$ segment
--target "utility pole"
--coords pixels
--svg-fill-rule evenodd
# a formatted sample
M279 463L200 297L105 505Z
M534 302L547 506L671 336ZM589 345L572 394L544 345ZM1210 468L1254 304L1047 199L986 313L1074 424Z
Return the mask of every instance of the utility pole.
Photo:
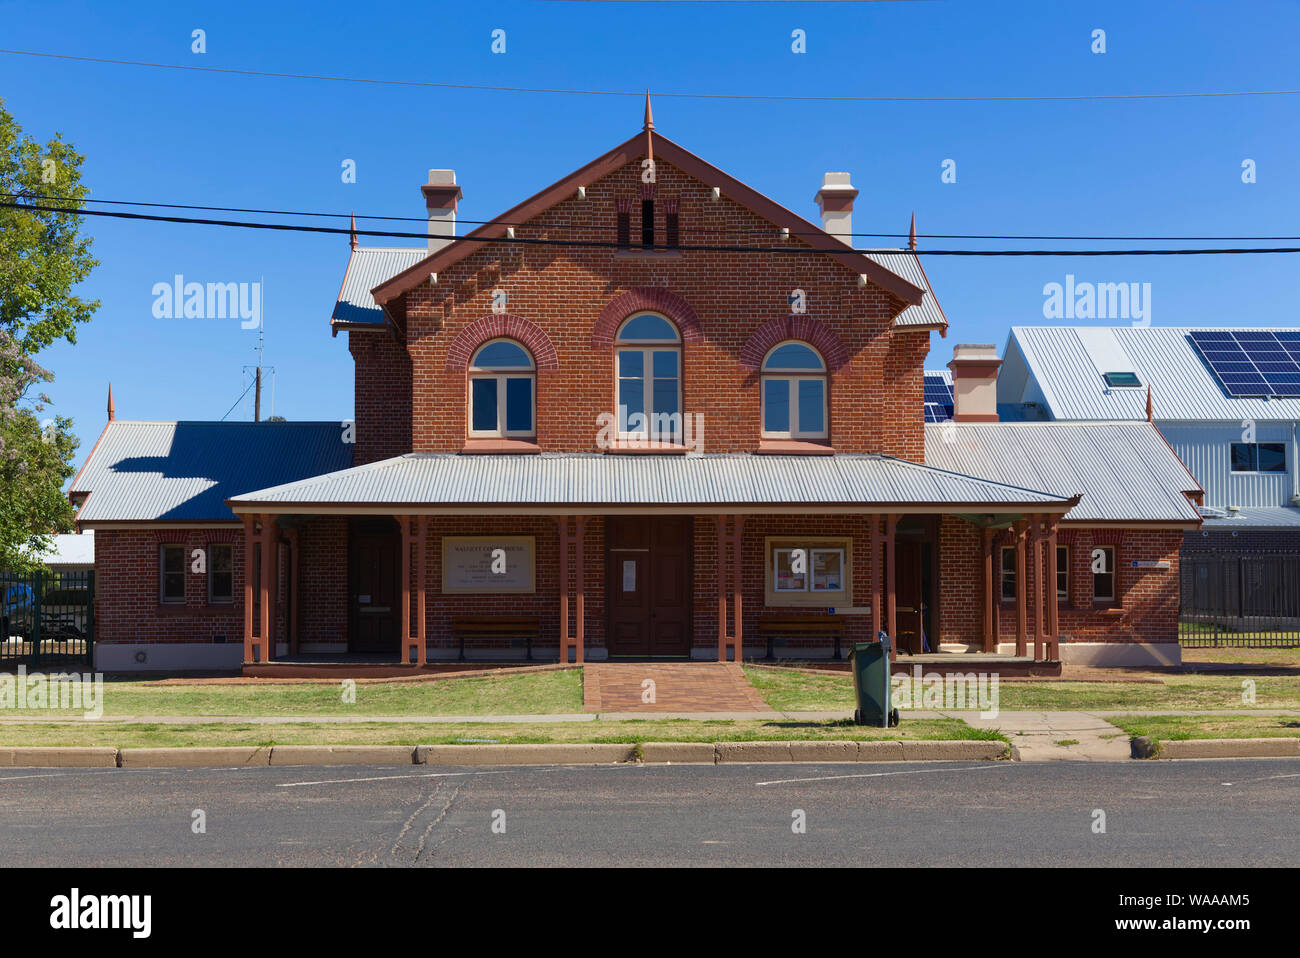
M259 324L258 335L258 361L255 376L254 422L260 422L260 415L262 384L263 335L264 331L264 322Z

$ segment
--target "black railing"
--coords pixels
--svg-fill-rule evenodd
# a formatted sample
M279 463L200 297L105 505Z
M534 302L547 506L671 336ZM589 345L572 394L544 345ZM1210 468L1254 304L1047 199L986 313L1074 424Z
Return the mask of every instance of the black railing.
M1179 636L1182 646L1300 647L1300 554L1260 552L1249 553L1183 554L1181 562Z
M12 670L19 665L38 667L63 665L93 667L94 617L94 571L43 571L28 575L0 572L0 671Z

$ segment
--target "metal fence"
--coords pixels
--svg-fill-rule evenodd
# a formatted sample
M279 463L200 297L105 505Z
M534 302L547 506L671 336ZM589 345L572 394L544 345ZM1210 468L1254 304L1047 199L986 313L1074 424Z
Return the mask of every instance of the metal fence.
M93 667L95 575L93 571L46 571L26 575L0 571L0 671L12 670L18 666L38 667L63 665Z
M1300 555L1292 553L1183 554L1181 564L1179 638L1183 646L1300 647Z

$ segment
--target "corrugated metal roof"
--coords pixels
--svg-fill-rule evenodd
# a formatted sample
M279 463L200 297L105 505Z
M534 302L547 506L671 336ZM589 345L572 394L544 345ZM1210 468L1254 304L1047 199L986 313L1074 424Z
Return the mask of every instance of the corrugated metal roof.
M1073 326L1012 327L1006 351L1008 362L1017 360L1011 354L1018 348L1054 420L1131 420L1146 419L1146 385L1151 386L1156 421L1185 421L1300 420L1300 398L1229 397L1188 338L1190 327L1106 327L1118 348L1128 357L1143 386L1108 388L1095 368L1084 340ZM1000 387L999 402L1019 402L1022 397L1005 395ZM1020 389L1024 385L1013 377L1008 377L1007 389Z
M427 248L403 248L359 247L352 251L341 290L330 321L337 323L363 323L380 325L384 324L384 315L371 294L371 289L418 262L429 254Z
M916 253L911 251L872 250L865 253L870 259L923 290L924 294L920 304L908 306L894 321L894 326L935 326L946 327L948 323Z
M1199 513L1183 493L1200 488L1158 432L1146 421L1139 423L1066 423L1052 422L927 424L926 429L926 461L930 465L1009 484L1053 489L1065 494L1082 494L1081 502L1064 517L1069 521L1198 521Z
M235 503L369 504L542 506L557 505L829 505L901 503L996 506L1010 504L1057 504L1068 497L965 476L889 457L865 455L805 456L772 456L725 454L699 456L575 454L505 455L410 454L295 483L233 496Z
M352 461L353 445L343 442L344 430L340 422L151 422L111 420L70 489L70 494L90 493L77 514L78 522L135 521L207 521L236 519L224 500L243 490L284 483L347 467Z
M1204 529L1218 531L1237 529L1268 529L1279 528L1289 530L1300 530L1300 508L1284 507L1243 507L1232 517L1221 518L1205 516Z

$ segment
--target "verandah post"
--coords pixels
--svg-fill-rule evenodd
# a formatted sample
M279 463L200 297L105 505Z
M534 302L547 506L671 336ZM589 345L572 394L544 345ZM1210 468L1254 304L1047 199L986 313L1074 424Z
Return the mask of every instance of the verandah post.
M427 583L427 542L428 516L419 516L417 520L416 551L416 642L416 666L423 666L427 664L427 632L426 609Z
M585 529L585 516L580 515L576 517L576 595L575 599L576 635L576 664L583 664L585 657L585 571L584 551Z
M411 616L411 591L410 587L411 567L411 517L406 515L395 515L400 531L400 581L401 585L400 596L400 629L401 641L399 645L399 662L410 662Z
M1016 643L1016 655L1022 657L1027 654L1027 619L1026 546L1027 524L1023 519L1014 524L1013 530L1016 552L1016 576L1015 585L1017 622Z
M742 574L743 536L744 517L736 514L733 518L733 617L735 661L739 666L743 658L743 619Z
M254 540L256 516L246 514L243 518L244 554L243 576L244 584L244 643L243 662L254 662L254 583L255 561L255 544Z

